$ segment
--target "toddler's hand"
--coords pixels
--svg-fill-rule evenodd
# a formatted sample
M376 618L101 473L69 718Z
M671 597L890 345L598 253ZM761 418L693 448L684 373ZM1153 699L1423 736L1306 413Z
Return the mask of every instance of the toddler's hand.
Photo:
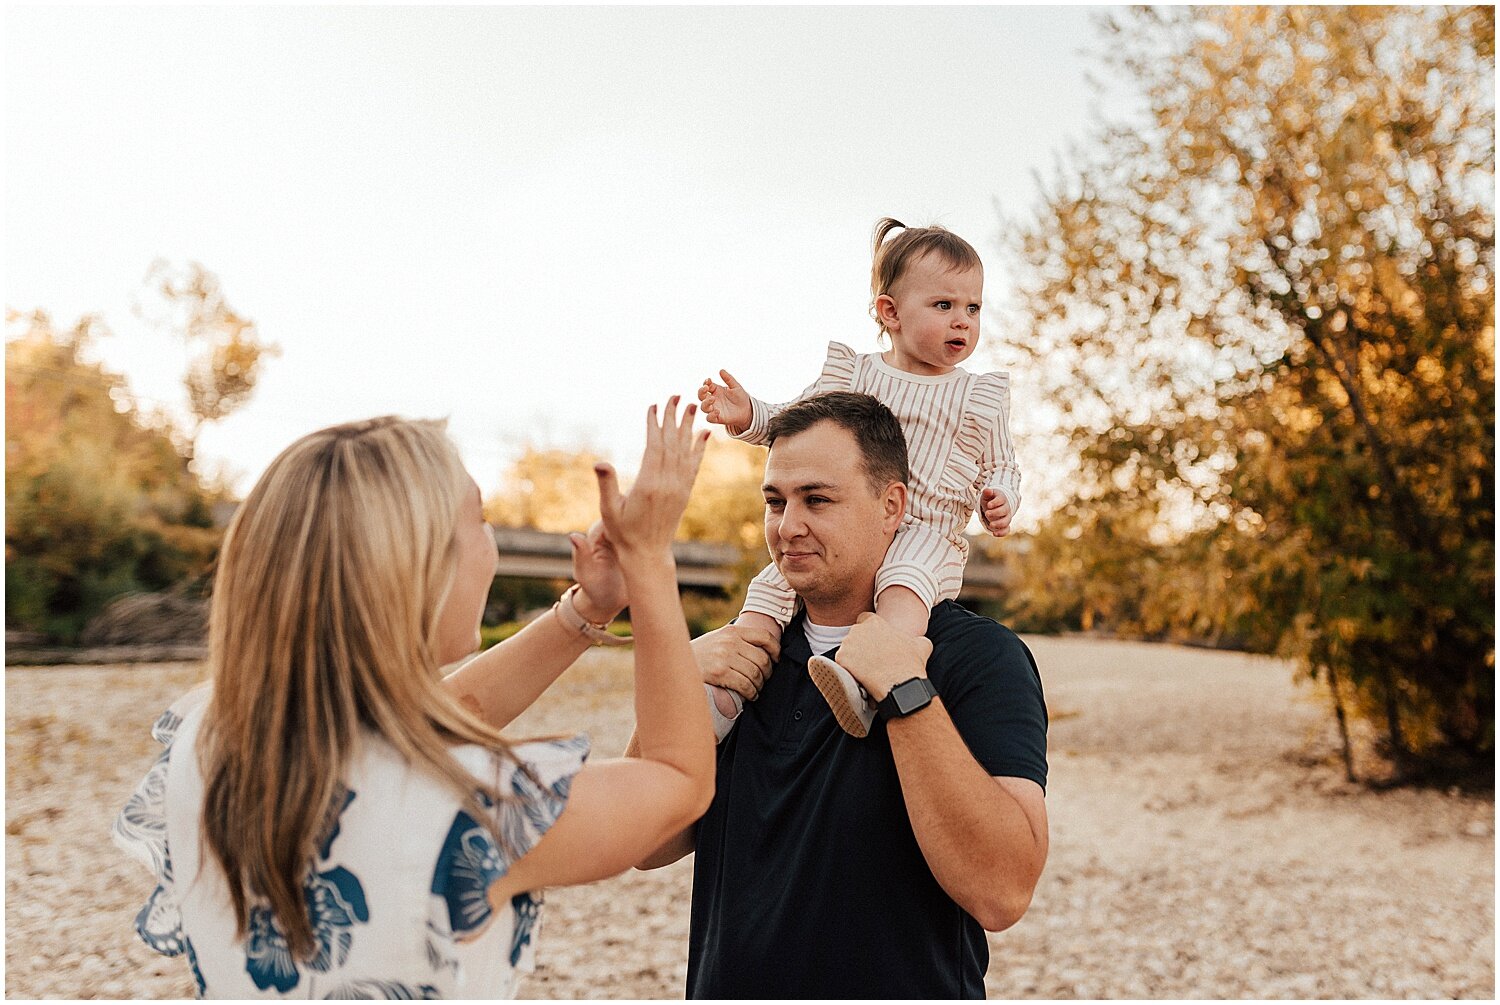
M993 488L986 488L981 495L981 519L987 529L993 536L1000 537L1006 536L1010 530L1010 524L1013 516L1007 496Z
M752 420L752 412L749 394L741 386L726 370L720 370L719 375L726 382L722 386L714 383L712 379L706 379L697 392L704 416L709 422L722 425L732 434L742 433L748 428Z

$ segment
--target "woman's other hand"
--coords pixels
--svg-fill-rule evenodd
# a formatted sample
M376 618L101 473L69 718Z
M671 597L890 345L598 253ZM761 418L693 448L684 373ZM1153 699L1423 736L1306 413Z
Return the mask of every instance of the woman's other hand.
M628 493L620 493L615 469L606 463L595 466L599 483L601 515L605 533L617 557L627 566L632 560L668 555L681 515L685 510L709 436L708 431L697 433L692 429L697 406L689 404L679 417L677 413L680 396L671 397L659 419L657 405L648 408L646 444L638 477Z
M572 545L573 577L581 589L574 600L574 606L585 619L596 624L606 623L614 619L629 603L625 581L612 545L605 531L602 521L596 521L585 534L574 532L568 536Z

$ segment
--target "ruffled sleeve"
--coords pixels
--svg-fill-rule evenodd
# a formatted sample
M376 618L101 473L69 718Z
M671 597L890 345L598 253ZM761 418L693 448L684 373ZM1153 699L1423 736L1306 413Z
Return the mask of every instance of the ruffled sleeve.
M565 808L573 779L584 764L590 750L590 740L586 734L565 739L520 744L514 750L519 766L513 763L507 766L509 791L515 798L502 803L499 809L500 830L510 852L506 865L527 853L550 828Z
M429 929L437 939L432 952L441 958L448 955L441 943L467 941L480 936L492 921L494 912L488 897L489 887L508 872L509 866L532 849L565 809L572 781L588 756L591 742L585 734L566 739L523 743L514 747L515 760L502 760L497 788L504 797L497 807L481 795L481 802L493 813L503 841L497 846L488 828L461 809L456 813L440 852L431 887L436 912ZM516 917L512 935L512 967L520 965L521 950L528 946L539 900L522 893L511 901Z
M977 448L980 471L980 488L995 488L1009 499L1012 514L1020 505L1020 472L1009 430L1010 391L1008 374L1001 372L989 372L977 375L969 395L959 441Z
M766 427L770 420L793 403L824 392L851 389L857 365L857 355L851 347L835 341L830 341L820 376L796 398L791 401L778 404L769 404L752 396L751 401L752 418L749 426L739 434L735 434L735 438L760 446L766 446Z
M158 884L135 921L137 932L150 948L166 956L176 956L184 951L181 917L175 897L170 849L167 838L167 779L173 742L184 719L206 702L209 692L206 686L190 692L164 712L152 726L152 736L165 747L115 820L111 835L116 845L150 871Z

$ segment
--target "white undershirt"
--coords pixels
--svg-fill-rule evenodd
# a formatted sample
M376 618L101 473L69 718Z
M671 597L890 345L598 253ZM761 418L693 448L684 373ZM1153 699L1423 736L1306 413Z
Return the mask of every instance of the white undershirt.
M810 618L804 618L803 629L813 655L822 655L840 646L853 626L824 626L814 624Z

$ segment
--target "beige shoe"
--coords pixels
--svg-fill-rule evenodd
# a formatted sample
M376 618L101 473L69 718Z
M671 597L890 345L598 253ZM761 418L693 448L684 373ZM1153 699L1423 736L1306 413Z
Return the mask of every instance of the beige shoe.
M829 705L840 727L853 736L862 738L868 735L876 707L850 673L826 656L814 655L808 661L809 675Z

